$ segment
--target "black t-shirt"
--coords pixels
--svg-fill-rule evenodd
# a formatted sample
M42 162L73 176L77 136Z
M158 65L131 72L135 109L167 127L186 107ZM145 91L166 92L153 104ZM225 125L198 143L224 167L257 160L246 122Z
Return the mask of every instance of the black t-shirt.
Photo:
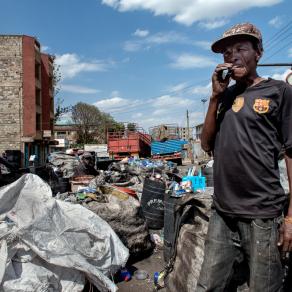
M292 87L286 83L271 79L261 81L256 85L242 90L236 85L228 88L218 107L217 122L218 127L215 141L214 158L214 204L216 209L226 214L246 218L271 218L281 214L285 200L285 195L279 179L278 156L282 146L286 149L292 148Z

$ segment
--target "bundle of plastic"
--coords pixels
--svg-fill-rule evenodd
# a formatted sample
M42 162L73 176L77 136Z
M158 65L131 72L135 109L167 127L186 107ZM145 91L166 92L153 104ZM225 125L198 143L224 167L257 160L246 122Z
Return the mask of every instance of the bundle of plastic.
M26 291L69 291L73 292L82 291L86 278L101 291L116 291L118 287L107 277L113 274L126 263L129 255L128 249L122 243L108 224L94 213L79 205L59 201L53 198L50 187L36 175L28 174L23 176L17 181L0 189L0 214L1 218L0 231L0 255L1 259L0 270L0 290L5 292Z

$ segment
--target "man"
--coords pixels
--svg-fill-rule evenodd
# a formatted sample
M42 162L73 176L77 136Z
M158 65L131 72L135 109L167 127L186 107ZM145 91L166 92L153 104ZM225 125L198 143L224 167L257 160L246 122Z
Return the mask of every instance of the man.
M74 177L75 177L87 175L91 175L96 176L98 175L98 171L94 168L94 157L88 152L86 152L81 156L80 163L74 170L73 178Z
M205 151L214 153L214 201L205 248L205 257L197 287L197 291L224 291L232 276L232 271L235 263L245 260L249 268L248 283L251 292L266 292L282 291L282 285L283 275L281 261L281 254L292 250L292 199L289 205L286 217L282 217L285 203L287 198L279 181L278 157L281 147L285 148L285 156L289 180L290 194L292 189L292 90L291 86L281 81L263 78L258 75L256 69L263 52L261 33L255 26L249 23L235 25L224 33L222 38L211 45L213 52L223 54L224 63L217 65L212 77L212 93L202 133L202 147ZM227 87L232 79L236 81L234 85ZM222 73L227 70L227 77Z

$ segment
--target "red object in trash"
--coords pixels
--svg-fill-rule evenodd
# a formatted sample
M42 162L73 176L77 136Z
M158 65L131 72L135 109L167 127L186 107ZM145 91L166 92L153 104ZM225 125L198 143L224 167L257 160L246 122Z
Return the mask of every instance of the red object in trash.
M115 188L123 192L124 192L138 200L139 200L137 195L135 191L131 189L125 187L115 186L114 186Z

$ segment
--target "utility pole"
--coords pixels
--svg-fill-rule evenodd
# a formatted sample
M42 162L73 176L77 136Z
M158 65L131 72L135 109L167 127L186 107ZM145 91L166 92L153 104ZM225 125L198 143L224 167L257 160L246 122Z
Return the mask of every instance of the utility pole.
M187 139L189 142L190 137L189 124L189 116L188 109L186 113L187 121Z

